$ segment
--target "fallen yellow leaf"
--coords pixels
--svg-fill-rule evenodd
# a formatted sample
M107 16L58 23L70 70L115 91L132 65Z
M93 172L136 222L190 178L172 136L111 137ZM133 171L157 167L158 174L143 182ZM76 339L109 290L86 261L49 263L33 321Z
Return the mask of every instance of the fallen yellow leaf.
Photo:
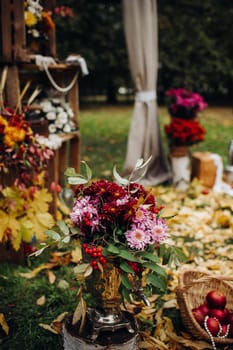
M10 334L9 333L9 327L5 319L5 317L3 313L0 313L0 324L2 328L6 335Z
M52 271L48 270L47 273L48 279L50 284L54 284L55 280L56 280L56 276Z
M44 305L46 301L46 297L44 295L42 296L41 297L37 299L36 304L39 306L43 306Z
M56 265L48 263L46 264L40 265L40 266L29 272L23 273L19 273L19 276L30 279L36 277L34 276L38 276L36 275L43 270L52 268Z
M39 326L46 330L47 330L55 334L59 334L59 332L51 327L51 325L40 323Z
M72 320L72 325L73 325L77 324L80 320L79 330L79 333L81 333L85 325L86 319L86 303L82 297L81 297L77 306L74 312Z
M82 251L80 246L78 246L73 250L71 252L71 261L74 263L79 263L81 261L82 257Z

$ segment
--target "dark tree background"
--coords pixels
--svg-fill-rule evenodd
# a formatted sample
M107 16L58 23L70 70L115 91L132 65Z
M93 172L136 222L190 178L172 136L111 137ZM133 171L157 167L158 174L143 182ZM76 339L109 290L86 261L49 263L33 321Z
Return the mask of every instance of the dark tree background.
M158 0L159 32L159 60L160 66L158 84L159 100L163 102L165 91L172 87L186 87L199 92L214 103L230 103L233 98L233 27L232 23L233 13L233 0ZM59 58L66 58L68 54L73 53L81 54L86 60L91 74L80 80L80 95L103 95L107 97L108 102L116 102L119 87L133 88L129 70L123 27L122 5L121 0L98 0L94 1L80 0L57 0L57 5L71 6L74 12L74 18L56 16L57 40L58 54Z

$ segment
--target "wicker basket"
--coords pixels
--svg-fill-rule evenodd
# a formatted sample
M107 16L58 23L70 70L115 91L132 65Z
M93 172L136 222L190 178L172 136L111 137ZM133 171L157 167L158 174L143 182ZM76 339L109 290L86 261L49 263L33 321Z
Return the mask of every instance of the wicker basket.
M226 306L229 310L233 310L233 285L226 281L233 281L233 277L219 276L211 275L203 272L191 270L187 270L182 272L179 277L179 285L177 289L177 301L179 306L182 319L184 325L188 332L198 339L213 343L210 337L206 331L200 326L193 316L192 309L204 303L207 293L212 290L219 290L226 295L227 302ZM215 343L219 345L228 345L233 344L233 338L224 338L212 337Z

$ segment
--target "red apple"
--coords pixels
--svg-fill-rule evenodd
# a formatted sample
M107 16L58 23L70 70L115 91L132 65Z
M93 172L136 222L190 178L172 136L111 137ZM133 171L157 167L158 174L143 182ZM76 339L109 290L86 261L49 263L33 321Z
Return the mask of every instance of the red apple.
M228 320L230 312L226 307L223 311L224 311L226 319L226 324L228 321Z
M204 303L200 305L199 308L202 312L204 315L204 316L208 315L210 310L206 303Z
M203 312L200 308L201 307L196 307L198 308L193 308L192 311L194 317L199 324L202 325L204 321L206 315Z
M233 323L231 323L230 326L229 330L229 334L228 337L233 338Z
M206 321L206 326L209 331L213 336L217 336L217 334L218 334L220 330L220 326L218 320L215 319L217 318L209 317L208 318Z
M229 311L227 318L227 322L231 324L233 324L233 312L231 312Z
M212 290L207 294L206 298L207 304L210 308L219 309L223 310L225 308L226 302L226 297L221 291L217 290Z
M222 325L222 330L220 334L218 335L221 337L228 336L226 335L228 332L228 326L225 324Z
M209 316L217 318L221 324L227 323L226 322L226 316L224 311L219 309L210 309L209 314Z

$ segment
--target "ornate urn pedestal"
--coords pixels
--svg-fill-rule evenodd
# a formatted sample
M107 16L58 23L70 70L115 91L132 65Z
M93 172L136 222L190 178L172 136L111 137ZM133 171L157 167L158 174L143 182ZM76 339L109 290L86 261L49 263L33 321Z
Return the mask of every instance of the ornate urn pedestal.
M94 273L86 282L88 292L92 295L95 305L87 309L85 325L80 335L78 332L78 327L72 325L72 321L68 318L63 330L64 340L64 350L79 350L106 349L113 350L121 348L123 350L136 350L138 334L137 324L132 314L121 310L121 305L122 299L119 290L121 279L119 269L109 260L101 273L100 271Z

